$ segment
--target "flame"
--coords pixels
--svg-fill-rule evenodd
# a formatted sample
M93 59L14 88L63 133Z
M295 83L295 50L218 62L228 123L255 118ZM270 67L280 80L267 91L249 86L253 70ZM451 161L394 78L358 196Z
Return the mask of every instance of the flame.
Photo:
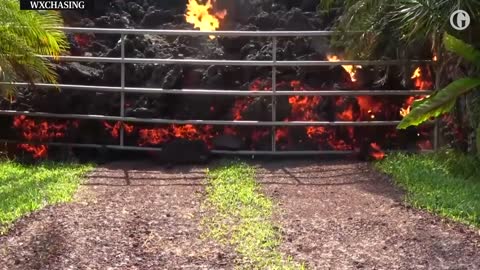
M356 74L356 69L360 69L363 67L359 65L354 66L352 65L342 65L342 66L347 73L349 74L352 82L356 82L357 81ZM335 55L327 55L327 58L329 62L338 62L342 60Z
M227 11L223 10L215 12L213 10L213 4L215 4L215 0L209 0L204 4L197 2L199 0L189 0L187 7L187 11L185 16L188 23L193 24L194 28L197 28L201 31L213 31L217 30L220 26L220 20L222 20L227 16ZM210 39L214 39L216 37L211 34Z
M428 68L426 73L421 67L417 67L413 73L411 78L414 82L415 88L418 90L427 90L432 88L433 87L432 76L429 69ZM429 97L430 96L428 96L419 98L413 97L408 97L405 101L402 108L400 110L400 116L405 117L409 114L412 109L413 102ZM435 54L434 56L434 61L437 61L435 60L437 56Z
M424 76L424 74L421 67L417 67L410 78L414 80L415 88L419 90L428 90L432 88L433 84L431 79L431 75L428 69L427 72L427 76Z
M434 54L432 59L434 62L438 61L438 58L436 54Z

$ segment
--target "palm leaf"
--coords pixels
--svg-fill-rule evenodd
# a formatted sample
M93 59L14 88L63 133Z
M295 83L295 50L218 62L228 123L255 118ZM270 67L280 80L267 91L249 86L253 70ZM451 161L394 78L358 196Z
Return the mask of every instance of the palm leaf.
M0 67L2 71L1 81L6 82L14 82L25 81L32 84L39 82L57 83L57 76L52 65L48 60L39 57L36 55L43 55L58 56L65 52L68 48L68 42L64 33L55 28L64 24L58 12L49 11L41 13L34 11L26 11L20 10L18 1L14 0L2 0L0 7ZM0 84L0 91L4 93L9 93L16 89L13 84Z
M415 107L400 123L397 127L399 129L405 129L411 126L416 126L428 120L433 117L437 117L450 111L454 106L456 98L466 93L476 87L480 86L480 78L464 78L453 82L449 85L435 94L426 99L420 104Z
M463 41L447 33L444 36L444 45L447 50L456 54L462 57L476 65L480 67L480 52L471 45L466 43Z

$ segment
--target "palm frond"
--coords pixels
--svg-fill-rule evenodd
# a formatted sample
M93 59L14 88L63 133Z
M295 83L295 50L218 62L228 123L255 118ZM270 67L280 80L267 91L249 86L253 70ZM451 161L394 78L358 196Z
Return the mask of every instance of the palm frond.
M2 81L7 82L12 82L25 81L31 83L40 82L57 83L57 77L51 64L48 60L38 57L38 55L43 55L58 56L65 52L68 48L68 42L64 33L55 28L63 24L60 14L56 12L52 12L40 13L36 11L20 11L18 1L12 0L3 0L0 10L0 35L2 38L0 41L0 67L2 70ZM11 85L0 85L2 92L9 92L15 88Z

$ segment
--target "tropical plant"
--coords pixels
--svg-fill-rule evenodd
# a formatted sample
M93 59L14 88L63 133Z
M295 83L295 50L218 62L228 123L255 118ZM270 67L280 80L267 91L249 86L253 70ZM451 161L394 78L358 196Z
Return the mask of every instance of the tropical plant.
M437 117L443 114L450 112L453 108L458 97L480 86L480 76L471 77L467 77L456 80L444 88L436 92L428 98L415 102L412 107L412 111L401 121L397 128L402 129L408 128L410 126L416 126L428 120L433 117ZM474 47L448 34L445 34L444 41L444 46L446 50L456 54L473 64L476 68L480 68L480 51L475 49ZM480 150L480 125L478 125L477 132L477 150Z
M473 46L480 44L479 36L475 34L479 30L480 24L477 19L480 15L480 0L400 0L396 1L384 0L321 0L319 8L327 9L333 7L342 8L342 14L337 20L334 26L337 31L345 32L333 39L333 44L343 47L348 58L414 58L421 56L436 54L439 58L435 72L439 75L436 86L445 85L455 79L460 78L428 98L414 103L411 113L403 119L398 128L403 129L413 125L417 125L430 119L451 111L455 106L458 97L470 92L467 97L467 117L473 127L479 126L477 133L477 149L480 153L480 95L474 96L471 91L480 85L480 78L477 74L480 66L480 53ZM468 29L463 31L456 31L451 27L449 19L452 13L461 8L472 16L472 23ZM459 58L465 59L470 65L462 64ZM474 45L467 45L466 40ZM359 35L356 39L353 35Z
M428 120L432 117L437 117L445 113L450 112L455 104L456 98L466 93L479 86L480 86L480 77L464 77L453 82L446 87L438 91L428 98L415 102L412 110L401 122L398 126L399 129L404 129L410 126L416 126ZM445 48L449 51L455 53L480 68L480 51L477 50L472 46L448 34L445 34L444 43Z
M346 54L350 57L360 58L379 57L409 57L418 53L420 47L427 44L435 48L440 45L443 33L452 31L449 21L451 14L458 9L466 10L470 14L480 14L480 1L476 0L398 0L394 1L388 0L320 0L320 9L328 9L335 7L344 10L335 23L335 29L341 31L359 32L358 37L352 38L352 33L337 36L333 43L340 45L345 48ZM471 37L476 28L472 26L470 28L457 34L464 38Z
M57 56L65 52L68 48L68 42L65 34L61 31L55 28L63 25L63 20L58 12L50 11L34 11L20 10L19 1L15 0L2 0L0 8L0 82L18 82L23 81L32 84L38 82L57 83L57 76L53 67L50 61L37 55ZM16 89L14 84L0 84L0 90L2 94L9 93Z

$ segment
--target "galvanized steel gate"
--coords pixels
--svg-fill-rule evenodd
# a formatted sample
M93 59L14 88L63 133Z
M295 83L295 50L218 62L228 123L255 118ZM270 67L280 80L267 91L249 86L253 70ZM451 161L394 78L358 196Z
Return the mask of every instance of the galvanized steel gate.
M60 88L66 90L73 90L120 93L121 97L121 108L118 116L67 114L59 114L22 111L0 110L0 115L23 115L33 117L58 118L114 121L134 123L169 124L218 125L247 126L268 126L272 128L272 145L270 151L233 151L213 150L212 153L223 154L254 155L307 155L330 154L351 154L355 151L278 151L275 138L277 127L296 126L396 126L400 121L295 121L285 122L276 120L276 97L285 96L393 96L429 95L433 91L415 90L363 90L347 91L343 90L321 91L277 91L276 67L303 66L376 65L386 66L392 65L432 63L430 60L417 60L401 61L395 60L383 61L379 60L375 61L345 60L336 62L322 61L277 61L277 38L282 37L308 37L331 36L337 33L332 31L221 31L207 32L191 30L118 29L106 28L81 28L61 27L63 31L70 33L115 34L120 34L121 58L76 56L59 56L60 61L115 63L121 64L121 78L120 87L79 85L62 84L58 85L38 83L36 87L51 88ZM204 95L251 96L267 96L271 97L272 114L271 121L240 121L206 120L145 119L141 118L125 117L125 93ZM156 88L125 87L125 64L157 64L206 65L272 67L272 90L268 91L185 89L176 89L176 90ZM125 39L127 35L143 35L147 34L177 36L208 36L212 35L221 36L268 37L272 38L272 60L268 61L172 59L125 58ZM79 144L55 143L41 143L50 145L118 149L125 150L141 150L158 151L162 148L127 146L124 143L125 132L121 124L119 145ZM438 148L438 126L436 124L434 134L434 148ZM26 86L26 83L14 83L20 86ZM47 58L53 58L49 56L41 56Z

